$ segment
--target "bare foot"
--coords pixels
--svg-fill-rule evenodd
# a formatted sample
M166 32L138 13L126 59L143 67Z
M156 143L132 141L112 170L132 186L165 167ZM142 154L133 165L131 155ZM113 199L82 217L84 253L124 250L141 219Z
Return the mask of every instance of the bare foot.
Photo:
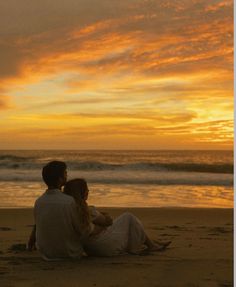
M152 244L154 245L149 247L149 251L154 252L162 251L166 250L166 249L171 243L171 241L167 241L169 242L161 242L163 243L158 242L157 244Z
M154 240L154 242L158 245L164 246L167 247L172 243L172 241L168 241L162 242Z
M136 251L134 251L128 252L133 255L137 255L144 256L149 254L150 250L148 247L145 247Z

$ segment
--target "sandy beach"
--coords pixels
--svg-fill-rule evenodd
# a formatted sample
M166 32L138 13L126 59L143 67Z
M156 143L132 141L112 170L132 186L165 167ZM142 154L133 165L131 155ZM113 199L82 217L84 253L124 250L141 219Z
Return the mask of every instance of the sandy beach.
M0 286L4 287L23 286L55 286L59 287L64 286L107 286L111 287L134 286L204 286L208 287L215 286L233 286L233 209L157 208L134 208L130 209L118 208L102 208L115 217L127 210L134 213L143 223L150 237L154 239L174 241L166 251L140 256L133 256L129 255L106 258L85 257L77 261L44 262L37 251L31 252L12 247L26 243L31 227L34 222L32 209L0 209Z

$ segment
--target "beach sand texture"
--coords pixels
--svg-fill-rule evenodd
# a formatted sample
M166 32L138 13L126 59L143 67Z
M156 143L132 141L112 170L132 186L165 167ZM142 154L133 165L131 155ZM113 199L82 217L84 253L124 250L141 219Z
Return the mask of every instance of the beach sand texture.
M133 286L187 286L191 287L204 286L208 287L215 286L224 287L233 286L233 209L201 209L179 208L134 208L130 209L118 208L105 208L114 218L126 210L132 212L143 222L144 226L151 238L156 239L173 241L169 248L165 251L142 256L133 256L129 255L105 258L85 257L81 260L75 261L44 262L37 251L31 252L20 250L11 250L12 245L26 243L33 223L33 214L32 209L0 209L0 287L31 286L39 287L54 286L58 287L65 286L71 287L78 286L114 287Z

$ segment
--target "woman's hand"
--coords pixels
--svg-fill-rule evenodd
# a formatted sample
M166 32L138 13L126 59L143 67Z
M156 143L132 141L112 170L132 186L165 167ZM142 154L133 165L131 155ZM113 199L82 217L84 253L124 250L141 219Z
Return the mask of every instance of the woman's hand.
M103 212L101 212L102 214L105 218L105 222L106 226L109 226L113 224L113 220L111 216L107 213Z
M94 224L97 225L104 226L106 227L112 225L113 221L113 220L109 214L104 212L99 212L99 214L93 221Z

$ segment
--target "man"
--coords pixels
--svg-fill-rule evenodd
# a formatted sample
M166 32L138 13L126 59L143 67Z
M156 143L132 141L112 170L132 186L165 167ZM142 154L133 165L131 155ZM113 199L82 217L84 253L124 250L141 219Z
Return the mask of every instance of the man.
M42 169L42 177L48 188L43 195L36 200L34 208L34 214L36 226L34 228L31 234L28 245L29 250L34 249L36 240L37 249L38 248L44 259L49 260L64 258L80 258L83 252L82 243L82 238L87 236L91 233L93 226L88 226L86 230L81 228L80 220L79 220L75 201L72 197L62 193L61 190L62 186L66 183L67 177L67 168L65 163L60 161L51 161Z

